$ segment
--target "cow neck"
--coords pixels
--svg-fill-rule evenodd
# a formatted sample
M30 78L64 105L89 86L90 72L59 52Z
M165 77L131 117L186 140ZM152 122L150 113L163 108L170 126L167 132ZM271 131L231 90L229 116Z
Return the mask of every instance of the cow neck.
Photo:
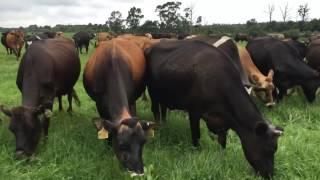
M113 120L121 120L122 117L130 116L128 109L129 109L127 92L128 88L128 87L125 85L129 83L130 73L129 75L130 71L127 68L125 62L121 59L122 58L116 55L118 54L114 48L114 46L111 55L110 53L111 57L109 60L107 70L106 91L106 95L105 99L110 117Z
M22 105L28 107L36 107L39 105L40 101L39 97L40 91L39 86L38 79L36 75L35 70L29 65L33 63L24 61L23 73L22 92Z
M254 132L255 125L259 122L265 122L260 112L248 94L242 86L237 87L239 88L235 87L229 89L230 91L227 95L227 101L228 107L226 108L230 109L231 116L232 120L232 124L231 128L236 131L239 136L245 132Z

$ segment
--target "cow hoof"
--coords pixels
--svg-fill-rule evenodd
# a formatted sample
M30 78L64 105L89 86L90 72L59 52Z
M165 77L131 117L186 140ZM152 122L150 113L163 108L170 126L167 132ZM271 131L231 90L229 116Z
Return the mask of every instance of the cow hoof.
M275 106L275 102L268 102L270 103L266 103L265 106L269 108L273 108L271 107Z

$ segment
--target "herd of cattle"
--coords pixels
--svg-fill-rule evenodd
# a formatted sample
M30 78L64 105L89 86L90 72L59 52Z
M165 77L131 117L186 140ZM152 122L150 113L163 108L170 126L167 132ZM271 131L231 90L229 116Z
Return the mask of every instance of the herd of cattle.
M21 30L13 30L2 34L1 41L8 53L13 52L18 58L23 45L26 40L26 51L21 60L17 74L16 83L22 94L22 105L10 108L1 105L0 110L11 119L9 129L15 136L16 143L15 156L19 158L34 154L42 132L47 136L54 98L59 97L59 109L62 110L61 95L68 95L69 108L72 112L72 97L79 101L76 93L73 88L80 74L80 64L79 53L84 46L87 53L91 38L96 38L96 48L86 64L83 75L83 84L86 91L95 103L100 118L93 118L93 122L98 132L98 138L108 140L121 164L138 175L143 175L142 151L147 135L152 133L155 123L143 121L136 117L135 101L148 89L152 105L151 109L157 122L165 121L167 109L177 109L186 111L189 115L192 140L193 146L199 146L200 132L200 118L205 121L209 131L217 135L219 144L225 149L228 129L234 130L240 138L245 157L258 174L269 179L274 173L274 155L277 150L278 139L283 133L283 129L273 125L263 117L249 94L255 93L269 107L275 105L274 99L280 101L289 88L300 85L309 103L316 99L316 91L320 84L320 40L314 40L308 45L295 40L281 40L271 37L262 37L250 39L246 47L238 46L231 38L224 36L220 38L200 35L193 35L180 40L165 38L156 39L156 35L148 34L141 36L127 34L116 36L109 33L100 33L95 35L87 32L79 32L73 35L73 40L64 37L62 33L51 33L35 34L25 37Z

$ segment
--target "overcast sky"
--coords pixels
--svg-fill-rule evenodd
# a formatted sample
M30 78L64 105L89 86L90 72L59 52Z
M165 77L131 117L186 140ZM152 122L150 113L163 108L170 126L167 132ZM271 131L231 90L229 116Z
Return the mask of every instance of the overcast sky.
M119 10L122 14L123 18L126 18L129 9L134 6L142 9L142 13L145 15L145 19L157 20L159 19L155 10L156 6L166 2L169 0L0 0L0 27L12 27L27 26L31 24L56 26L56 24L86 24L91 23L96 24L104 24L112 11ZM310 10L310 19L315 18L320 18L320 0L233 0L181 0L182 3L181 10L193 4L194 6L195 17L202 15L203 24L222 23L244 23L249 19L254 18L259 22L268 21L268 16L266 12L268 4L275 4L274 20L281 21L280 5L283 8L288 1L290 12L290 19L294 21L298 19L297 13L298 5L308 3Z

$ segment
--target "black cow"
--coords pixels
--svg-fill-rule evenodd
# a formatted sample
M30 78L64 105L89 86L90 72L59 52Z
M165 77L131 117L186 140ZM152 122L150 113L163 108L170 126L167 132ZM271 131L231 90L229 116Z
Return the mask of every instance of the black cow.
M306 58L307 60L308 65L319 72L320 72L320 39L315 39L317 40L312 41L308 47L307 52Z
M297 51L300 56L301 61L302 60L306 57L307 49L307 44L299 41L298 40L288 39L284 39L286 40L282 40L286 43L292 48Z
M217 47L220 50L226 55L230 57L232 59L232 63L237 69L239 73L239 75L244 86L247 87L251 85L248 78L247 74L245 73L241 64L239 55L237 47L233 41L232 40L232 39L226 36L220 37L222 36L209 36L195 35L186 40L191 41L201 41L213 46ZM159 109L158 112L155 117L156 121L166 121L166 114L167 108L162 104L156 105L158 104L154 104L155 108Z
M0 106L0 110L11 118L9 129L15 135L16 143L15 155L19 158L32 155L35 151L40 139L41 131L43 130L46 137L48 134L49 123L54 97L66 94L71 94L73 91L73 87L77 80L80 73L80 61L73 43L70 39L60 38L58 39L51 39L35 42L24 55L20 64L18 71L16 83L22 94L22 105L10 109ZM44 115L41 122L39 115Z
M219 135L219 139L225 139L226 133L230 128L236 132L240 138L245 155L247 159L257 172L266 177L273 175L274 167L274 154L277 149L277 140L282 131L281 129L271 125L265 120L243 87L238 71L232 63L232 60L218 49L203 42L189 41L163 41L155 45L145 52L147 60L147 84L150 96L152 100L152 106L156 103L162 104L171 109L178 109L187 111L189 116L193 145L199 146L200 130L199 125L201 117L205 120L210 131Z
M88 53L89 44L90 40L94 38L95 37L93 33L83 32L85 31L81 31L74 34L72 38L73 38L78 51L79 52L82 54L82 47L84 46L86 49L86 53Z
M45 33L35 33L37 34L27 35L25 38L26 46L25 44L25 49L27 50L31 44L35 41L43 40L45 39L49 39L48 35Z
M262 38L257 38L248 42L247 47L246 47L251 56L253 61L258 68L262 73L266 75L271 68L274 72L274 83L279 92L275 91L274 90L274 94L277 100L280 100L286 94L288 89L296 85L300 85L302 88L306 97L309 102L313 102L315 98L315 94L317 89L320 84L319 74L305 63L303 61L301 56L296 49L292 48L292 46L280 40L270 37L260 37Z

